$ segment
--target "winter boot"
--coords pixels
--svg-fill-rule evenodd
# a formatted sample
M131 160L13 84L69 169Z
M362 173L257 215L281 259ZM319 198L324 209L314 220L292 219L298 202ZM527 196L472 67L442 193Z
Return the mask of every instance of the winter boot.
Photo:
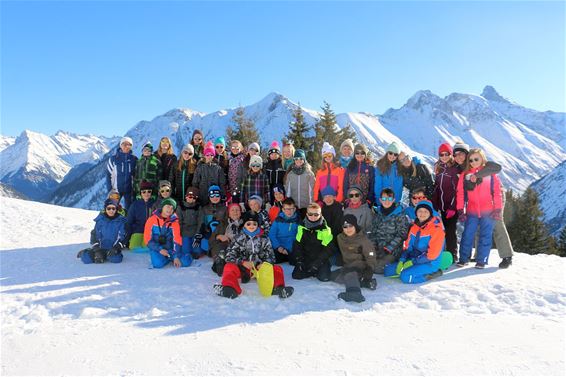
M485 268L485 264L480 262L477 262L475 266L476 269L483 269Z
M220 284L214 284L213 288L216 294L219 296L228 298L233 299L238 297L238 295L235 289L231 287L227 286L223 286Z
M512 265L512 257L504 257L499 265L500 270L501 269L505 269Z
M365 297L361 294L361 289L358 287L351 287L346 289L346 291L338 294L338 298L343 300L347 302L355 302L360 303L364 301L365 301Z
M280 297L278 298L284 299L289 297L293 294L294 290L294 288L289 286L285 287L286 286L280 286L278 287L274 287L273 290L272 295L276 295Z
M437 271L430 274L425 275L425 279L427 280L431 280L435 278L443 275L443 271L441 269L437 270Z
M455 264L459 267L463 267L468 265L468 262L466 261L460 260Z
M366 288L372 290L376 290L377 286L377 282L375 278L368 279L366 278L362 278L360 282L360 286L363 288Z
M100 264L105 262L107 255L107 251L102 249L96 249L94 252L94 263Z

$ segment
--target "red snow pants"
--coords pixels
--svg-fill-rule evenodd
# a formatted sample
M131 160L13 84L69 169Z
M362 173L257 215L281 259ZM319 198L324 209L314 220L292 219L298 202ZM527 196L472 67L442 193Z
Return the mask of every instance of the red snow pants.
M227 263L224 267L221 283L223 286L227 286L231 287L235 289L238 295L242 294L242 290L240 286L238 281L241 277L241 273L240 269L237 264L231 263ZM274 277L274 287L285 286L283 269L278 265L273 265Z

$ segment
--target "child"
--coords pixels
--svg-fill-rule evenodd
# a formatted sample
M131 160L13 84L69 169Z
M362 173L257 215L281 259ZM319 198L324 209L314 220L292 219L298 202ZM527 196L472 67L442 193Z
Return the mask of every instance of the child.
M268 160L265 164L263 168L268 180L270 192L272 192L275 187L279 185L283 185L283 182L286 171L283 168L281 157L281 153L278 141L273 141L268 152ZM274 205L273 204L275 200L273 196L270 199L270 204Z
M313 190L315 182L315 178L310 165L306 160L306 156L305 151L301 149L296 149L294 156L294 163L289 169L285 178L285 185L287 196L293 198L295 202L302 220L303 219L308 206L313 200Z
M375 199L374 185L375 181L375 170L371 161L367 147L362 144L356 144L354 151L354 158L352 158L345 169L344 174L343 188L344 190L344 199L347 199L350 187L355 185L360 189L363 195L361 199L362 202L369 202L371 205Z
M295 265L295 257L292 252L293 242L296 237L298 226L300 220L296 210L295 204L292 198L288 198L283 201L282 210L271 226L269 236L275 255L276 263L280 263L288 261L290 265Z
M215 150L211 142L209 141L204 149L204 158L198 163L193 180L193 186L197 187L201 196L201 204L204 205L208 204L208 196L204 195L208 190L210 186L215 185L219 187L221 191L221 195L224 196L225 177L224 172L220 166L214 161Z
M351 160L353 159L354 155L354 145L352 139L347 139L342 142L340 149L339 166L345 169L347 168Z
M243 219L244 225L242 230L242 234L228 247L226 255L226 264L223 271L221 284L214 286L216 293L220 296L233 299L237 297L243 292L238 281L240 278L242 283L246 283L250 280L252 267L259 268L260 263L267 262L272 264L276 261L271 244L266 236L262 235L258 225L258 217L256 213L250 212L245 212ZM283 269L278 265L273 266L274 282L272 294L284 299L292 295L294 290L292 287L285 287Z
M410 283L412 284L421 283L442 275L442 271L440 268L440 257L444 247L445 239L444 231L441 220L433 215L433 207L431 202L427 201L420 201L416 207L416 214L417 218L410 228L408 236L404 243L404 249L398 262L386 265L383 273L387 277L398 275L403 283Z
M167 198L161 201L161 208L155 211L151 217L146 221L144 232L144 240L150 251L150 257L153 268L162 268L170 262L176 267L188 267L192 261L190 254L183 253L182 248L182 241L178 219L174 212L177 206L175 201L171 198Z
M350 302L360 302L365 301L365 297L361 293L361 287L367 288L371 290L375 290L377 286L376 280L373 276L373 272L376 267L376 259L373 244L361 230L354 215L349 214L344 216L342 228L343 232L338 235L337 239L344 263L344 267L332 272L332 280L338 283L344 283L346 287L346 291L339 294L338 298Z
M387 148L385 155L376 162L375 181L374 188L376 196L385 188L390 188L394 191L395 195L399 202L402 202L403 186L403 177L399 171L399 163L398 158L400 153L400 149L396 142L392 142Z
M226 248L240 235L243 222L242 217L242 213L240 205L236 203L231 203L228 207L228 217L224 233L216 235L215 241L210 244L211 254L216 255L211 269L220 276L222 276L223 268L225 264L225 260Z
M344 214L352 214L356 216L361 229L365 233L371 232L372 220L374 215L372 211L367 202L362 201L363 195L361 188L356 185L352 185L348 191L348 198L346 202L346 206L344 210Z
M157 156L153 155L153 145L148 141L142 148L142 156L137 161L134 176L134 193L140 193L140 186L142 181L147 181L152 183L153 187L157 187L161 173L161 160Z
M237 140L231 140L231 151L229 156L228 169L228 192L230 203L240 203L240 187L245 175L246 168L244 162L246 156L243 152L243 146L241 142Z
M263 203L262 198L258 195L252 195L247 202L251 212L252 211L259 215L258 216L259 226L262 231L265 235L267 237L269 233L271 224L270 225L269 216L266 210L262 209Z
M269 198L269 191L270 191L268 178L266 174L262 172L262 158L256 154L250 157L249 169L241 184L240 191L242 203L246 203L252 195L258 195L268 202Z
M111 189L109 193L108 194L107 199L109 199L114 200L118 202L117 209L117 213L124 217L127 216L127 211L121 206L120 201L120 193L115 189ZM105 209L104 208L101 212L101 213L105 213Z
M172 190L170 182L166 180L162 180L160 181L159 182L159 191L158 196L152 207L152 212L156 210L161 208L161 203L164 199L171 198L172 192Z
M293 279L303 279L311 277L317 277L317 279L324 282L330 280L330 258L334 252L332 242L333 238L331 230L322 216L322 211L320 206L315 201L307 207L306 217L298 227L297 235L293 245L293 253L295 256L296 264L292 274Z
M194 187L188 187L186 191L185 200L177 208L176 213L178 217L181 230L182 244L182 250L184 254L190 254L193 259L197 259L202 252L199 247L193 248L194 237L197 233L200 208L198 201L198 190Z
M140 189L139 194L141 198L136 200L132 203L128 212L126 228L127 233L126 240L129 245L129 250L140 252L147 251L146 245L143 241L143 235L145 223L152 213L152 207L155 201L152 196L153 192L153 187L151 182L143 181L140 184Z
M212 185L208 190L208 197L209 203L201 208L199 212L198 231L194 238L193 244L193 248L201 251L199 255L194 255L196 260L205 253L208 253L213 258L212 251L209 244L209 240L214 239L218 233L222 233L225 226L226 216L226 207L221 198L221 191L220 187L216 185Z
M273 205L271 207L268 212L269 219L272 224L281 212L283 206L283 202L286 198L286 193L283 184L278 184L273 188L272 192L272 196L274 199Z
M178 202L183 202L187 189L191 186L198 161L194 157L194 148L190 143L183 148L179 159L174 168L171 169L169 180L171 183L173 195L171 196Z
M329 186L337 193L335 199L339 202L343 202L343 191L344 169L338 166L333 162L336 155L334 147L327 142L324 142L322 149L322 154L323 160L322 167L317 171L315 180L314 191L314 200L318 201L322 200L322 190Z
M112 263L118 263L122 262L123 258L121 251L125 246L125 229L126 219L121 215L117 213L118 201L111 199L107 199L104 204L104 213L99 214L94 220L96 224L91 239L91 248L85 249L80 251L77 256L86 264L95 263L104 263L107 259Z
M331 186L326 186L321 193L323 203L322 204L322 215L326 221L332 232L333 238L332 242L334 245L334 254L331 260L333 265L339 266L343 266L342 256L339 250L336 237L342 232L343 204L335 200L337 193Z
M377 264L374 271L378 274L383 274L386 265L396 262L400 256L402 252L403 241L406 239L409 226L409 222L401 206L395 201L395 194L392 189L386 188L381 191L379 198L380 206L376 208L376 213L373 219L371 232L369 235L370 240L374 243L375 247Z

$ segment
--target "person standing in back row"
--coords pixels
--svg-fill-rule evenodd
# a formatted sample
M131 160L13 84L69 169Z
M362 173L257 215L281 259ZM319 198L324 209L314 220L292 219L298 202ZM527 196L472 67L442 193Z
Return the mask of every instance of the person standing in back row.
M137 157L133 155L131 150L133 145L133 140L129 137L123 137L120 142L120 145L116 152L107 162L107 188L109 192L113 189L118 191L121 198L124 198L124 209L128 209L133 199L133 178L137 161Z
M177 161L177 157L174 153L173 148L171 141L169 137L162 137L159 144L158 150L154 154L161 162L161 173L160 180L169 180L171 171L174 170Z

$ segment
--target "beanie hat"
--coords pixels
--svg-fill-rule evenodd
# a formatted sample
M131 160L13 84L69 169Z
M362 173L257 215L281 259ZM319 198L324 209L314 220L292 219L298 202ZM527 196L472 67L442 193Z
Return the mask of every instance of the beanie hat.
M433 216L433 207L431 202L427 200L423 200L418 203L417 204L415 207L415 214L419 209L423 208L429 211L430 215L429 217Z
M274 193L277 192L283 194L285 197L286 195L286 191L283 184L279 183L275 185L272 190Z
M400 149L397 143L395 142L393 142L387 147L386 152L391 152L397 154L401 153L400 152Z
M360 230L360 226L358 224L356 216L352 214L347 214L343 216L342 222L342 226L347 225L351 225L355 227L356 232L357 234Z
M346 146L350 147L352 151L353 149L354 151L354 145L352 139L347 139L343 141L340 147L340 152Z
M453 151L452 148L449 143L442 143L439 148L438 151L439 154L443 153L447 153L451 155L452 155Z
M301 149L297 149L294 154L294 159L301 159L306 161L306 156L305 151Z
M111 189L109 193L108 194L107 198L111 198L111 196L116 196L120 197L121 196L118 190L116 189Z
M215 156L215 149L211 141L208 141L205 146L203 153L204 156L209 155Z
M362 144L356 144L355 148L354 149L354 153L360 152L364 152L367 156L368 152L368 150L366 146Z
M242 218L244 224L249 221L253 221L259 224L259 218L258 214L253 211L250 210L250 211L245 212Z
M328 185L321 191L321 195L324 197L329 195L336 196L337 194L336 190L332 187L333 186Z
M217 195L221 194L221 190L219 186L217 185L211 185L208 190L208 196L210 197L212 195L219 194Z
M224 146L225 148L226 144L225 139L223 136L221 136L219 137L214 140L214 144L215 146L220 144Z
M256 165L262 166L263 162L261 157L258 155L254 155L250 157L250 159L249 166Z
M256 194L257 195L253 195L249 197L248 201L255 200L259 202L260 206L263 205L263 201L262 197Z
M272 153L276 153L280 155L281 155L281 150L278 142L277 141L273 141L270 146L270 148L268 151L268 155L270 155Z
M182 152L186 151L190 153L190 154L194 154L194 148L192 144L188 144L183 147Z
M171 198L165 198L167 199L163 199L160 204L162 210L165 205L171 205L175 211L177 204L175 200Z
M118 201L117 201L113 199L106 199L104 203L104 208L108 207L110 205L115 205L113 206L118 207Z
M359 192L362 196L363 195L362 188L361 190L360 186L356 185L351 185L348 190L348 194L349 193L354 190Z
M160 180L159 183L159 187L160 189L164 187L167 187L171 188L171 183L167 180Z
M151 151L153 152L153 146L150 141L148 141L143 145L142 150L142 151L147 148Z
M153 183L145 180L142 180L140 184L140 191L142 190L146 190L153 189Z
M199 191L197 187L191 186L192 187L188 187L186 190L185 196L190 195L191 195L198 198L199 196Z
M122 144L127 142L132 145L133 145L133 143L132 138L128 137L124 136L126 137L122 137L120 141L120 145L122 145Z
M232 203L227 206L227 212L229 213L232 207L236 207L240 209L241 211L241 205L240 207L239 203Z
M335 157L336 155L335 148L327 142L324 142L322 148L322 154L323 156L326 154L330 153Z
M254 142L248 145L248 151L249 149L253 149L256 150L259 154L260 150L260 147L258 143Z
M457 142L456 142L453 147L453 153L455 153L459 151L463 152L467 154L469 153L469 145L461 141Z

